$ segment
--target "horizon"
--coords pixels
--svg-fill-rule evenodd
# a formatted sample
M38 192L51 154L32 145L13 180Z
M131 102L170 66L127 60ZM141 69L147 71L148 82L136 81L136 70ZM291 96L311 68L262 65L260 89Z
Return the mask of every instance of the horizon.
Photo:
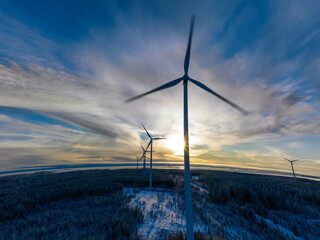
M94 163L75 164L53 165L43 165L31 166L19 168L13 169L15 168L4 170L6 171L0 171L0 177L10 176L15 175L20 175L40 173L59 173L73 171L100 170L104 170L135 169L143 171L143 163L139 162L139 169L136 168L136 163L128 163ZM203 170L204 171L210 171L227 172L245 174L251 174L264 176L268 176L283 177L292 178L292 171L279 171L271 169L266 169L246 168L225 166L193 164L191 167L191 171ZM161 163L157 162L153 162L153 169L162 170L184 170L184 164L169 164L166 162ZM296 174L297 178L312 180L316 181L320 181L320 177L310 175L302 174ZM150 168L149 164L146 164L146 169L148 172Z
M75 1L51 3L46 1L34 4L18 1L1 1L0 10L0 174L11 169L24 169L39 166L57 166L95 164L136 164L136 155L142 155L140 141L145 147L148 140L141 123L145 125L151 136L168 138L154 143L154 163L168 166L183 165L183 108L182 87L178 86L151 95L126 105L125 100L175 79L183 74L183 61L188 39L190 18L193 13L197 15L193 36L189 75L250 112L248 116L243 115L214 97L190 84L189 94L190 161L191 169L197 165L267 171L291 174L291 166L282 156L302 159L294 165L297 176L307 175L320 178L320 95L319 86L320 21L318 1L281 3L274 1L257 2L243 1L205 1L200 5L193 2L178 1L168 4L162 1L142 2L128 1L124 3L95 1L88 4Z

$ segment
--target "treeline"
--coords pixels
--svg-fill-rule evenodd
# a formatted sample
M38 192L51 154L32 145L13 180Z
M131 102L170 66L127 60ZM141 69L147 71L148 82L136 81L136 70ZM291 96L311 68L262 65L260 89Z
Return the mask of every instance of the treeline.
M286 210L291 211L294 213L305 213L304 206L315 207L320 209L320 182L311 181L304 179L299 179L296 181L292 178L272 176L247 174L209 171L200 173L200 181L203 181L209 187L210 193L210 197L214 202L223 204L229 202L234 202L240 205L253 204L259 205L267 210Z
M148 186L149 182L148 176L143 177L141 169L133 170L101 170L77 171L53 174L54 173L39 173L28 175L5 176L0 178L0 239L85 239L89 238L96 239L136 239L137 224L141 223L143 219L140 209L132 209L127 206L127 200L123 192L123 186ZM154 171L154 186L162 186L173 187L173 182L162 171Z
M272 176L224 172L216 171L193 171L192 173L199 176L199 181L204 183L209 191L209 199L214 203L226 206L230 209L229 214L236 216L238 222L248 229L248 231L254 231L261 234L267 239L270 237L275 238L289 238L291 237L281 230L281 226L292 232L295 236L307 239L315 239L320 238L320 182L313 181L305 179L297 179L297 182L292 178Z

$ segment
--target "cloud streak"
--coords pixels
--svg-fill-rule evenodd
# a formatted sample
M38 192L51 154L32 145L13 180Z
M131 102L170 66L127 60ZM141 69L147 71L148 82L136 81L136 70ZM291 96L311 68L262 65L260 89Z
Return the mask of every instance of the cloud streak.
M112 16L113 25L107 30L96 24L86 29L86 38L61 41L47 36L37 28L1 13L0 18L9 25L0 32L5 40L0 41L0 106L26 110L61 122L61 124L43 121L39 123L6 114L0 115L0 132L1 150L6 159L1 162L3 166L34 164L48 163L84 161L94 156L93 161L125 159L135 155L139 150L140 136L144 134L140 126L141 122L145 123L153 134L182 137L182 85L149 96L131 104L123 104L124 100L181 76L183 72L183 62L187 40L188 24L184 11L178 11L175 16L171 10L161 4L159 12L169 18L154 17L153 13L148 11L149 5L143 7L135 3L129 3L126 10L115 4L104 6ZM226 3L205 3L206 7L186 5L186 11L199 12L195 28L194 43L191 54L190 75L251 112L249 116L244 117L219 100L195 86L190 86L190 141L194 161L207 161L220 164L224 161L236 166L265 167L277 154L262 155L275 143L279 143L278 153L288 153L294 144L288 145L286 141L294 137L296 142L304 142L306 136L314 136L320 143L320 128L318 79L320 75L318 68L319 34L318 30L319 17L316 13L320 7L316 0L302 6L298 1L292 1L287 7L276 1L270 1L264 5L240 2L231 7ZM181 161L179 154L168 142L158 143L156 158ZM238 146L242 144L256 146L254 155L247 150L240 153L224 149ZM319 152L310 149L313 158L318 158ZM275 169L283 163L272 165ZM177 3L176 8L181 8L181 3ZM284 8L288 14L283 15Z

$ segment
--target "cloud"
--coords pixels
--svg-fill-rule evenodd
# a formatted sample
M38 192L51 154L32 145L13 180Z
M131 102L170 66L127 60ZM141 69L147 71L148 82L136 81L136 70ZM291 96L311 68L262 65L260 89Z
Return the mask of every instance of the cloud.
M128 13L124 14L118 5L106 6L114 18L114 26L106 29L95 25L90 28L86 37L80 41L72 40L63 43L47 37L38 29L2 15L3 37L9 41L1 41L0 88L0 106L27 109L67 124L61 125L46 123L36 124L24 119L16 119L0 114L1 134L4 140L2 148L12 148L11 153L5 152L7 159L32 159L27 156L43 156L46 164L48 158L58 161L84 161L93 157L97 161L104 159L125 159L139 152L140 135L146 134L140 126L142 121L153 134L182 137L183 115L183 93L182 84L146 97L130 104L124 104L124 100L151 89L183 75L183 66L189 23L186 19L186 12L199 12L196 24L190 64L190 76L202 82L217 92L251 112L250 116L243 116L228 105L194 85L189 84L189 110L190 144L193 156L199 161L224 162L231 154L221 153L225 146L234 146L238 144L267 144L271 142L281 142L291 136L320 135L319 96L317 89L319 76L318 65L319 33L317 29L319 7L317 1L311 1L306 5L294 0L288 4L271 1L265 6L241 2L234 4L207 1L203 6L186 3L186 11L178 11L174 14L164 5L159 6L160 15L147 11L148 7L134 3L128 4ZM261 167L270 156L263 155L254 157L247 152L234 152L229 164L236 164L237 158L243 165ZM159 143L157 147L156 158L174 158L173 150ZM253 33L240 39L239 29L253 29ZM258 30L254 28L252 18L260 21ZM172 7L179 10L182 3L177 3ZM229 44L238 42L243 44L235 46ZM15 155L14 150L22 155ZM159 17L162 13L166 18Z
M52 117L56 118L62 121L76 125L85 129L93 131L107 137L116 138L118 135L115 131L110 128L112 127L106 127L107 123L102 124L97 120L97 116L91 116L88 114L77 115L73 113L54 113L50 114L51 113L47 114Z
M290 142L289 144L288 142L288 147L293 148L300 148L304 147L304 144L301 142Z

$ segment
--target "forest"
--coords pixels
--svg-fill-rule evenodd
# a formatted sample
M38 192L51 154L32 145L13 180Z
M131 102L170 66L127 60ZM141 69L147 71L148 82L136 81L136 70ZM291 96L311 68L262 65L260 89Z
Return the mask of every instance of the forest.
M290 239L293 237L288 235L286 229L294 234L294 237L300 237L304 239L319 239L320 235L320 182L299 178L295 181L293 178L273 176L250 174L235 173L219 171L193 171L193 174L199 176L199 182L203 183L209 190L209 200L222 207L225 212L225 216L230 216L243 228L248 232L259 236L263 239Z
M139 239L138 229L145 219L141 208L128 206L130 199L123 191L124 187L139 189L147 188L149 184L148 174L143 176L141 169L123 169L121 170L97 170L73 171L60 173L44 172L31 174L6 176L0 177L0 239ZM193 188L193 207L194 221L201 221L207 225L206 231L194 233L197 239L320 239L320 182L298 178L296 182L293 178L206 170L193 170L191 175L199 177L194 183L209 190L209 194L201 193L198 188ZM183 170L168 170L154 169L153 174L153 186L173 192L177 192L181 209L183 209L184 189L184 183L178 177L183 178ZM178 228L177 231L164 234L166 239L185 239L184 234Z
M132 209L127 206L127 201L123 193L123 186L149 186L148 178L143 178L141 171L131 170L92 170L88 171L76 171L61 173L54 173L46 172L27 175L6 176L0 178L0 240L15 239L136 239L136 227L142 220L140 209ZM172 187L174 182L160 171L155 171L154 176L154 185Z

